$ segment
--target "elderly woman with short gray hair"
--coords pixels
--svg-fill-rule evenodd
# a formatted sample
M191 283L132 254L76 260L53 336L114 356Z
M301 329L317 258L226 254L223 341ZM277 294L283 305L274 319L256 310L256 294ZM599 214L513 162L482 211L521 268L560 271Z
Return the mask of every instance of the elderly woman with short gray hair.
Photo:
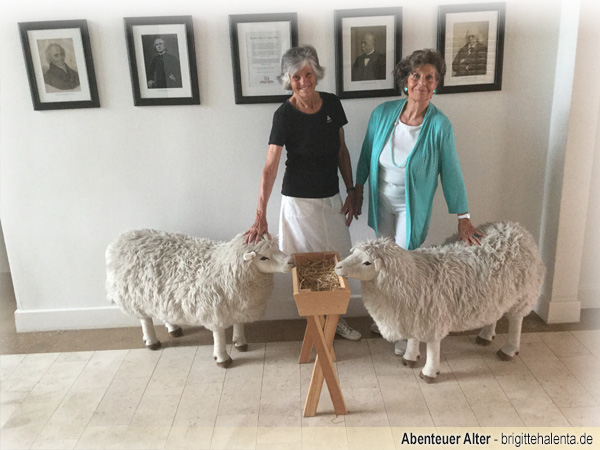
M348 255L352 246L348 227L354 218L355 192L349 153L345 141L343 127L348 122L339 98L333 94L316 90L317 83L324 77L324 69L319 63L316 50L310 46L290 48L282 55L280 81L285 90L290 90L294 93L274 112L266 163L262 173L255 222L246 233L246 242L256 242L268 229L266 214L267 206L276 178L280 159L285 146L287 154L286 168L283 179L279 229L279 241L281 250L287 254L322 251L337 251L342 258ZM336 332L347 339L358 340L361 336L359 332L351 328L341 319ZM342 177L348 195L343 203L339 191L338 169Z

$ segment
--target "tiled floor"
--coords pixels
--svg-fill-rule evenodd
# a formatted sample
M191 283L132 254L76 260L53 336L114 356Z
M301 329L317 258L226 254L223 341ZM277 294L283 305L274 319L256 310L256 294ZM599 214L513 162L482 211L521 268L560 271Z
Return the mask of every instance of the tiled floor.
M367 332L369 320L353 320L363 328L365 338L357 342L336 339L337 371L349 414L336 417L324 386L316 418L301 417L313 364L298 365L302 325L291 321L283 340L261 338L258 332L250 330L251 343L248 353L232 351L233 365L227 370L216 367L206 333L195 331L186 339L155 352L140 347L139 329L127 348L130 330L117 341L125 348L82 350L80 342L67 350L64 333L54 340L50 349L42 342L37 353L32 341L44 341L42 333L23 343L27 351L15 352L17 338L1 337L0 448L8 450L25 449L288 449L382 449L411 448L401 445L401 437L406 430L439 430L446 426L477 430L492 427L600 427L600 327L549 330L523 333L520 355L511 363L498 360L494 352L504 343L504 335L498 335L491 347L475 347L473 334L449 335L442 343L442 372L435 384L427 385L418 376L425 354L415 369L406 368L392 352L392 344ZM117 330L95 331L91 340L97 344ZM115 347L115 340L106 339L109 348ZM164 344L173 344L173 339L165 338ZM267 322L256 326L269 327ZM279 324L274 329L286 328Z

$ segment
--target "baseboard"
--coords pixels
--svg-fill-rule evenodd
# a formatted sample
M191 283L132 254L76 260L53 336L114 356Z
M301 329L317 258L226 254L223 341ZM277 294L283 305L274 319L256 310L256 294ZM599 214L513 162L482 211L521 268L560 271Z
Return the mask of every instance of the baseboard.
M593 288L589 289L579 289L578 293L578 297L581 302L582 308L600 308L600 288Z
M552 301L544 296L542 296L534 310L547 324L572 323L579 322L582 306L581 302L576 299L552 299Z
M21 310L17 309L15 312L15 325L17 332L27 332L88 329L113 328L139 326L139 320L126 315L116 306L106 306L108 307L68 309L44 310Z
M39 310L15 310L15 326L18 333L27 332L113 328L139 326L139 320L126 315L116 306L108 306L104 307L71 309ZM261 320L275 320L298 319L298 313L294 303L290 302L283 305L272 300ZM359 317L368 315L364 307L360 296L351 296L346 316Z

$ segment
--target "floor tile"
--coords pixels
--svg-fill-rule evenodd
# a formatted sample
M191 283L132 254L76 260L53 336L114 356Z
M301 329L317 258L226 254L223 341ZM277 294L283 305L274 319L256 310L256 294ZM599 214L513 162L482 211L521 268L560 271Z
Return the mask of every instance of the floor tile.
M524 423L528 427L568 427L569 423L558 407L547 396L542 397L529 397L526 402L522 401L512 402L515 409Z
M122 450L138 449L141 450L154 450L163 449L168 438L170 430L170 426L165 427L158 425L154 425L152 426L144 426L140 427L132 426L128 427L126 432L119 444Z
M238 415L234 415L218 416L213 433L211 445L211 450L246 450L255 449L258 430L258 414L242 414Z
M600 358L600 329L593 329L591 330L587 330L571 331L574 337L580 342L593 354L598 358Z
M348 426L346 429L348 448L348 450L361 450L366 449L389 450L395 450L396 448L393 436L390 427L360 427Z
M479 424L484 427L521 427L525 426L518 413L510 401L504 402L495 402L477 403L471 405L474 414Z
M302 446L303 450L348 450L349 448L346 427L308 427L302 427Z
M72 390L66 395L49 420L49 425L56 426L80 426L85 427L88 423L106 391L99 389L82 389L80 390Z
M209 450L211 445L212 436L214 431L213 427L187 427L173 426L171 429L165 445L165 450L181 450L185 449L194 450Z
M69 450L74 449L83 433L85 429L85 426L77 425L69 425L67 424L53 425L48 424L37 437L32 446L31 449L49 450L53 449L60 450Z
M273 389L263 388L260 399L259 422L259 427L283 427L287 428L294 427L298 427L301 425L302 409L303 404L300 393L299 387L292 389Z
M590 351L570 332L556 332L552 333L541 333L541 339L552 351L555 355L559 357L581 355L592 355Z
M75 448L77 450L118 450L122 449L121 443L127 434L128 426L87 426Z
M373 388L367 387L365 388L344 388L343 393L349 414L345 418L346 427L388 427L389 423L382 396L379 387Z
M257 435L257 449L260 448L264 449L269 448L289 449L290 448L301 448L302 440L302 434L300 426L284 427L286 426L260 426L259 424Z
M560 408L560 410L563 415L569 422L572 427L600 427L600 407L595 406L593 407L574 407Z
M152 427L171 427L173 423L181 397L180 395L148 395L144 394L135 412L130 425L132 427L141 427L145 428Z

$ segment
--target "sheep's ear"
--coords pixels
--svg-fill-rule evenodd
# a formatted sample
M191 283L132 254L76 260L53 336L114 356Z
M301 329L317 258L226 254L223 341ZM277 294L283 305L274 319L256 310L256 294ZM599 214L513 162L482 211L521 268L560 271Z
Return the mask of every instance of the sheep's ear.
M253 259L256 255L256 252L252 251L252 252L245 253L243 256L244 261L249 261Z
M380 258L378 258L374 260L374 263L376 271L378 272L384 267L384 263L382 259Z

